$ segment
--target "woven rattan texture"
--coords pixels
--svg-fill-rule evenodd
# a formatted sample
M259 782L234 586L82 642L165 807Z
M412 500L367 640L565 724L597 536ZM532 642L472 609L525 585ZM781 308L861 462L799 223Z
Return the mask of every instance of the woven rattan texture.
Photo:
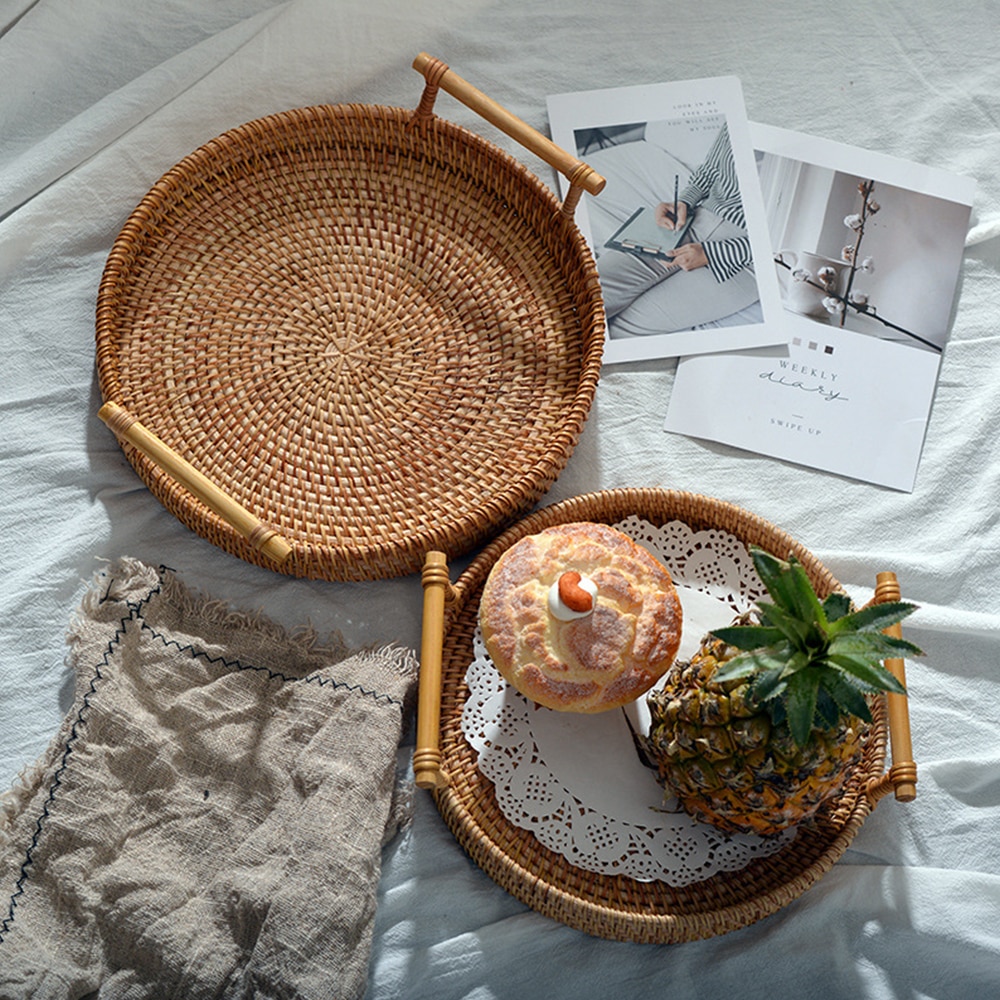
M441 710L441 752L448 785L433 792L440 812L462 846L494 881L535 910L597 937L644 943L674 943L711 937L744 927L786 906L817 881L845 851L872 808L865 792L869 780L882 776L886 758L887 728L884 701L876 702L864 753L842 796L813 823L800 829L792 842L773 856L756 860L744 869L681 888L582 871L540 844L533 835L510 824L498 807L491 783L478 770L474 753L461 732L461 715L468 693L463 676L473 657L472 636L477 621L479 596L487 575L500 554L519 539L554 524L585 520L613 524L634 513L657 525L680 519L696 530L720 529L784 557L793 552L802 562L821 597L841 586L808 550L774 525L733 505L694 494L654 489L621 489L580 496L537 511L516 524L482 551L455 583L456 595L446 623Z
M98 294L97 363L103 398L120 404L230 496L285 536L294 549L283 572L334 581L389 577L416 570L430 547L458 556L494 534L541 498L568 460L586 420L598 379L604 327L596 268L580 232L540 180L493 144L452 123L382 106L342 105L298 109L248 123L211 141L180 162L155 185L128 220L112 248ZM183 524L248 562L272 565L227 524L127 444L126 453L147 486Z

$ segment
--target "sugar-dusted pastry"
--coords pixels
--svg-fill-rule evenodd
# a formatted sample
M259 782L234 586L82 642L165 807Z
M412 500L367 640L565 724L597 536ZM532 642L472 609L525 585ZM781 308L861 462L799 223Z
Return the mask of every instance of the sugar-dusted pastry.
M480 604L480 624L487 649L500 674L526 697L548 708L563 711L594 713L621 706L644 694L666 672L676 656L681 637L682 609L668 570L645 549L617 529L599 523L578 522L547 528L514 544L496 561L486 582Z

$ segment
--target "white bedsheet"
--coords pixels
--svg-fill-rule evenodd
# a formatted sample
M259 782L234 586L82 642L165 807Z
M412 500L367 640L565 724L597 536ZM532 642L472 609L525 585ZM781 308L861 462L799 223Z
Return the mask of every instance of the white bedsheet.
M919 794L914 804L881 803L842 861L807 894L771 918L723 938L682 946L640 946L592 939L532 912L495 885L465 857L422 792L413 826L386 851L369 993L372 1000L396 998L649 997L984 999L1000 995L1000 459L1000 173L996 168L1000 114L1000 14L987 2L778 0L746 10L730 0L685 4L510 0L228 0L155 4L119 0L0 0L0 415L0 787L9 786L54 735L70 697L62 634L97 560L126 555L175 567L188 584L296 626L307 618L322 632L339 628L350 642L419 642L420 586L415 577L375 584L338 585L289 579L241 563L184 529L142 486L97 414L92 313L104 260L128 213L158 177L181 157L226 128L283 108L343 100L412 106L423 82L409 67L414 54L426 49L541 131L547 93L733 73L742 79L750 118L973 175L979 186L957 306L915 492L902 494L667 433L661 429L674 361L607 367L583 441L546 502L605 487L657 485L730 499L782 526L816 553L857 598L867 598L877 570L893 568L920 609L907 630L928 656L907 666ZM445 96L438 112L492 137L554 184L553 172Z

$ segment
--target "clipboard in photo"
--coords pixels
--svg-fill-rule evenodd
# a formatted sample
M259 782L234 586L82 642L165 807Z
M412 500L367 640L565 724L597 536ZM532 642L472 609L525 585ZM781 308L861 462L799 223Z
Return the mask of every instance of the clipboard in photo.
M696 212L690 211L683 227L679 230L670 230L657 224L654 213L646 207L639 207L629 218L605 243L606 247L644 256L650 256L669 260L673 250L685 242L691 228Z

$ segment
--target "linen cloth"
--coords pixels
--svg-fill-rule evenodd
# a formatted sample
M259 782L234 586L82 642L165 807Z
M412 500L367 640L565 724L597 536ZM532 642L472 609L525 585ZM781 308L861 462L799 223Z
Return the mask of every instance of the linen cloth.
M364 994L382 849L405 816L405 782L396 780L396 753L416 666L409 652L395 648L355 652L318 646L308 632L294 638L268 621L192 595L173 574L124 558L97 575L70 630L77 694L54 743L26 780L5 797L0 834L0 884L5 911L0 922L0 997L45 1000L90 996L101 999L348 998Z
M176 0L158 5L119 0L0 0L0 323L5 345L0 397L0 786L43 753L73 700L62 632L98 559L129 553L153 566L165 563L232 606L259 609L289 628L307 619L321 635L338 630L352 648L391 641L418 648L422 591L417 576L355 585L290 579L241 563L190 532L151 498L96 415L100 400L94 376L94 304L103 266L127 215L162 174L195 148L241 122L296 106L354 101L414 107L422 82L409 65L421 49L443 59L471 83L544 133L547 94L732 74L741 80L750 119L973 176L978 188L960 287L915 490L904 494L662 431L676 363L672 360L605 367L584 437L544 503L602 488L660 486L699 492L734 502L782 527L813 551L859 601L868 600L877 570L896 570L906 597L920 605L905 631L928 655L906 665L919 792L914 803L881 802L834 870L788 908L736 934L680 946L640 946L594 939L538 915L505 893L467 859L425 793L416 795L414 821L384 850L368 982L368 1000L505 1000L525 997L714 1000L729 993L753 1000L979 1000L1000 995L1000 431L1000 37L996 4L985 0L841 0L774 0L768 3L571 0ZM439 96L438 113L492 139L554 187L555 172L447 95ZM708 391L705 406L727 405Z

